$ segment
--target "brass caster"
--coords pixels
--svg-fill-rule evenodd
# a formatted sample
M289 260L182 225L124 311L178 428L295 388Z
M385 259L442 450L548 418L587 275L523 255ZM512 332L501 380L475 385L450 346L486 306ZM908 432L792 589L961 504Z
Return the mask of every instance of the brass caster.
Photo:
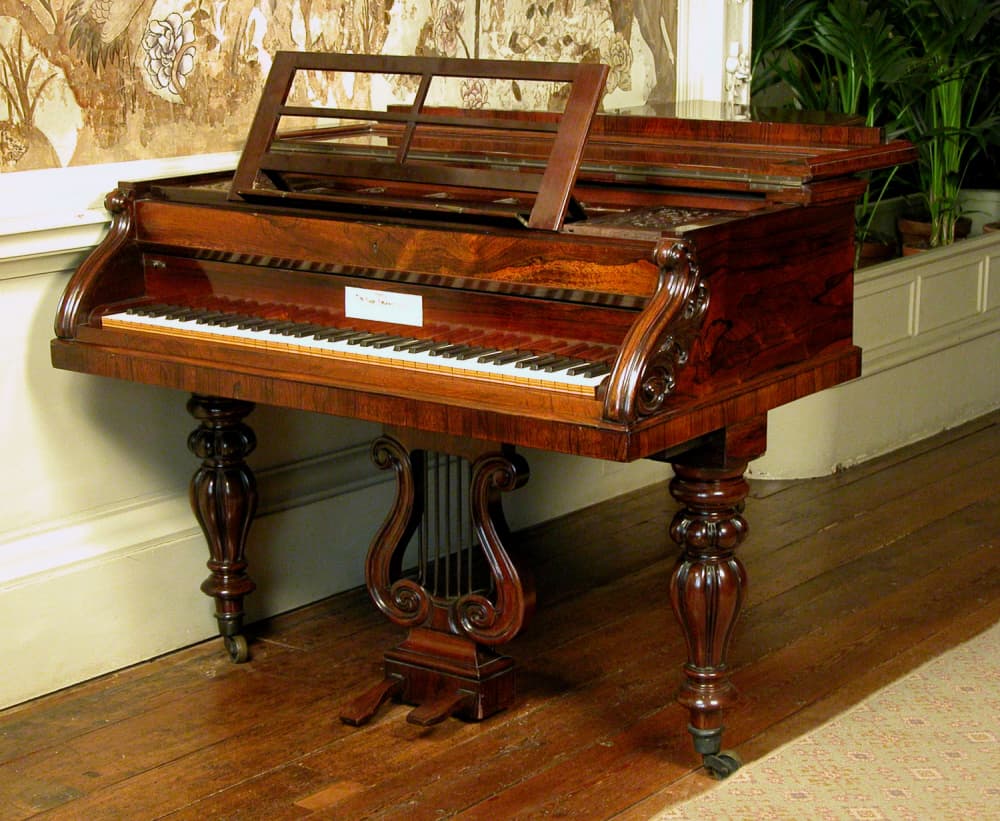
M225 646L230 658L233 663L245 663L249 658L249 650L246 638L241 634L237 634L232 636L223 636L224 640Z
M727 751L703 756L703 764L711 776L719 780L722 780L728 777L742 766L742 762L738 755L732 751Z

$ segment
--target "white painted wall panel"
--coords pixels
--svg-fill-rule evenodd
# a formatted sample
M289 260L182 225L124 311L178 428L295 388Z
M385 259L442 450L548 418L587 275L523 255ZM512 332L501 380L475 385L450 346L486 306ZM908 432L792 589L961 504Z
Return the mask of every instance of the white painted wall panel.
M991 253L985 256L984 289L983 304L986 311L994 311L1000 309L1000 253Z
M877 290L869 289L867 293L856 295L854 317L855 327L868 329L867 345L874 348L905 341L913 334L914 327L912 308L914 302L915 284L911 280L891 284L883 289Z
M982 259L969 259L956 266L948 266L921 277L918 332L926 332L975 317L981 310L980 287L983 265Z

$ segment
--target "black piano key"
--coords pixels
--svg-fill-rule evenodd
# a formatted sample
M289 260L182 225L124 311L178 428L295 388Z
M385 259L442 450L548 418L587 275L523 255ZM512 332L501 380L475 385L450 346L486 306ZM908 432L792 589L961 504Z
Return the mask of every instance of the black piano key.
M527 359L536 355L531 351L505 351L498 354L480 357L477 361L481 363L487 364L491 363L497 365L513 364L523 359Z
M550 363L559 357L552 354L540 354L520 361L516 363L516 368L524 368L532 370L538 370L545 365Z
M196 318L199 324L210 325L216 325L221 321L226 319L232 315L219 311L206 311Z
M330 326L326 326L315 324L302 324L291 330L288 335L293 337L300 338L308 336L315 336L316 333L328 330L330 330Z
M332 342L343 341L355 336L364 335L365 332L358 331L354 329L341 329L331 328L331 329L314 334L314 338L318 340L328 341Z
M264 318L260 323L255 326L256 330L262 331L268 331L283 324L285 320L274 318Z
M399 343L410 340L412 338L396 335L392 335L380 340L373 341L370 346L379 350L390 347L394 347Z
M417 340L414 344L395 346L393 350L401 351L405 351L409 353L420 353L428 351L433 348L438 344L435 340L428 340Z
M212 322L211 324L221 327L231 327L238 326L242 323L254 320L255 317L244 314L231 314Z
M159 303L154 303L146 305L133 307L127 310L126 313L142 316L162 316L164 312L178 307L176 306Z
M268 329L269 333L277 335L278 334L283 334L299 325L300 323L293 321L285 321L271 326Z
M457 343L452 344L446 344L432 348L427 352L433 356L439 356L443 358L453 358L462 352L468 349L468 345Z
M350 337L345 340L349 345L367 347L368 343L376 341L388 335L374 332L363 332L362 334Z
M465 351L457 353L454 357L460 361L464 361L493 353L499 353L500 351L495 348L478 346L467 348Z
M427 349L427 353L432 356L438 356L442 352L451 348L453 343L439 341L435 341L430 348Z
M262 331L267 329L266 326L269 321L268 319L257 317L250 317L252 318L239 322L236 326L236 328L242 330L253 330Z
M574 357L564 357L543 367L544 372L553 373L569 369L576 366L590 364L587 360Z
M362 347L373 347L377 344L394 338L399 339L396 335L385 333L374 333L373 331L370 335L351 342L348 344L356 344Z
M167 319L171 319L184 322L194 319L201 311L201 309L186 307L179 307L163 313L162 316Z
M571 368L566 372L570 375L581 375L587 377L593 377L605 374L610 372L610 365L606 362L596 362Z

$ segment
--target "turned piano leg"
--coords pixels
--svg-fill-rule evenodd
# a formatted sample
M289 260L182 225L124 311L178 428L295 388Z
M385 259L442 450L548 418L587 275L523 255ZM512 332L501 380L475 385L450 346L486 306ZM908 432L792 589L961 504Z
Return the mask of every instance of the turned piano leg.
M746 461L735 461L720 467L701 467L686 463L674 463L675 476L670 485L671 494L684 506L672 520L670 534L682 550L670 580L671 603L687 642L688 661L684 668L685 679L678 696L679 702L689 710L689 728L696 751L702 755L704 764L714 777L725 778L741 765L735 754L721 752L723 710L734 701L736 687L730 682L727 656L732 633L743 602L747 581L745 569L735 552L746 536L748 527L741 513L749 487L744 475Z
M241 421L255 408L252 402L196 395L188 401L187 410L201 423L188 437L188 449L203 462L190 482L190 503L208 543L210 558L207 564L211 573L201 586L202 591L215 599L218 628L233 662L245 662L249 655L246 640L242 633L244 615L243 598L256 588L246 571L245 546L257 503L256 479L244 459L254 449L256 442L252 429Z

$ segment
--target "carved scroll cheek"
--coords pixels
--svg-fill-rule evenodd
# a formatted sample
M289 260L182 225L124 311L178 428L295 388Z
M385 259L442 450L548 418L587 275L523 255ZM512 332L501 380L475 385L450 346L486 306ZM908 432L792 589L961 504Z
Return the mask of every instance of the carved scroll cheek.
M639 318L633 325L622 346L608 382L604 405L604 418L614 421L632 422L660 411L675 388L677 372L688 363L690 347L698 335L709 305L708 285L702 281L693 248L682 242L666 242L658 246L654 253L654 260L660 268L660 277L656 291Z
M136 265L134 272L135 277L116 278L114 274L118 269L111 261L115 258L125 255L134 237L134 199L131 193L117 189L108 194L105 199L105 206L112 215L112 222L107 235L75 272L63 293L56 314L54 330L57 337L67 339L74 338L78 326L88 320L90 311L98 304L110 302L123 296L134 296L142 293L141 272ZM101 279L112 291L101 288Z

